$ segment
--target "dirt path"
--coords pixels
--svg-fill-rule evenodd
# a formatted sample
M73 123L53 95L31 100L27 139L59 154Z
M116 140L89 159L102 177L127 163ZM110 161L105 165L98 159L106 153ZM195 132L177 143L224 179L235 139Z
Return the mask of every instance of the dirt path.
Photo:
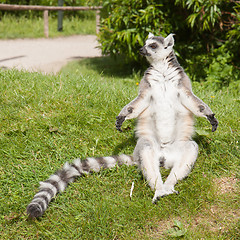
M95 35L79 35L77 36L63 37L59 38L47 39L27 39L5 40L0 40L0 68L9 68L24 69L28 71L36 71L44 73L56 73L69 61L76 59L90 57L97 57L102 55L100 49L96 48L98 45L97 39Z

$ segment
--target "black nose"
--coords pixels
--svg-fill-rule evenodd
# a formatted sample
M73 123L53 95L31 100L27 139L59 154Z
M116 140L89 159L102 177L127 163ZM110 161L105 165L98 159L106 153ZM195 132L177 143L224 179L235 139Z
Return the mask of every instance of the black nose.
M139 52L140 52L141 55L146 56L151 56L150 52L149 54L148 51L146 49L145 45L144 47L141 48Z
M139 53L140 51L140 54L144 56L145 54L146 56L146 51L145 47L141 47L143 48L140 48Z

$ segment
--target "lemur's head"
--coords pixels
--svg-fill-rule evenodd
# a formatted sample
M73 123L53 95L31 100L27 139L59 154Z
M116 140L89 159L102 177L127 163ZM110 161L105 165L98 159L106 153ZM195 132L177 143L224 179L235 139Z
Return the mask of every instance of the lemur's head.
M149 33L148 38L145 43L145 44L140 50L140 54L141 54L147 58L147 59L150 63L151 64L160 60L162 60L168 56L172 51L174 44L174 40L173 35L175 34L170 34L165 38L164 38L160 36L155 36L151 33Z

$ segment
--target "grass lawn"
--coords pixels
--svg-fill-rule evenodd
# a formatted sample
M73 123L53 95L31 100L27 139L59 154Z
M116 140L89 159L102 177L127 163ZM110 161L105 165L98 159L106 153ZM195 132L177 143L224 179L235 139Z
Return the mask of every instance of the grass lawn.
M0 39L28 38L39 38L44 37L44 24L42 16L38 18L36 17L29 18L24 16L16 17L8 15L4 15L0 21ZM96 34L96 23L95 16L93 13L88 17L83 18L77 17L71 17L65 16L63 20L63 31L58 33L57 28L57 18L53 16L49 15L49 37L55 37L68 36L76 34Z
M64 193L57 196L40 220L27 220L26 207L36 192L40 181L44 180L67 161L71 161L77 157L96 156L105 156L122 153L131 154L134 148L134 119L123 124L123 133L115 131L115 118L124 105L134 98L137 93L138 74L133 74L108 58L94 58L70 63L56 76L7 70L0 70L0 147L0 239L173 239L174 237L184 239L240 239L239 179L240 161L239 147L240 135L240 113L239 108L240 102L239 95L226 89L216 92L204 89L198 84L193 85L194 92L208 104L216 114L220 124L216 133L210 133L211 125L204 119L196 119L196 127L198 134L194 137L199 145L199 154L195 167L189 177L178 184L175 189L181 193L162 198L156 206L151 203L153 194L136 168L123 166L93 174L79 179L70 185ZM133 180L135 184L132 200L129 195ZM165 178L168 172L163 169L162 173Z

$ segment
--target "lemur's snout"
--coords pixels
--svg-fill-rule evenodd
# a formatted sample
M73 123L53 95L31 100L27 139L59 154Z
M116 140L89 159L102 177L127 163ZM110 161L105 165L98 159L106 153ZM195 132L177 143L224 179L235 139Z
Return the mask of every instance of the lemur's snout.
M148 52L149 51L147 51L145 46L144 45L141 49L140 47L140 51L139 51L141 55L146 56L151 56L150 52L149 54Z
M147 53L146 49L147 48L143 47L142 48L141 47L139 51L141 55L145 56Z

